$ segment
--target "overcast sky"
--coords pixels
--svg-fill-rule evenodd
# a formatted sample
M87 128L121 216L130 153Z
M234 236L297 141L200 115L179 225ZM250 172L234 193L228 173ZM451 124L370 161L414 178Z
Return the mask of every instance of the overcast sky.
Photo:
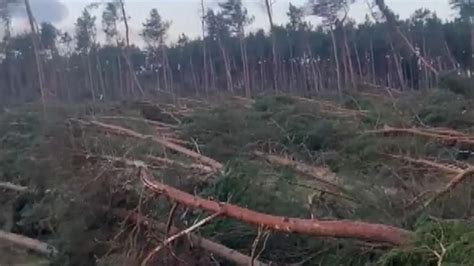
M130 22L132 40L138 41L140 29L142 24L148 15L151 8L157 8L163 18L172 22L169 34L169 40L174 41L182 32L192 37L198 36L201 32L200 17L200 0L125 0L127 11L131 17ZM30 0L35 17L39 22L46 21L51 22L58 28L72 32L74 28L74 23L84 7L91 3L103 0ZM403 18L408 17L415 10L419 8L428 8L434 11L443 19L453 19L454 13L449 7L448 0L386 0L387 5L390 7ZM268 24L264 9L263 0L244 0L244 4L248 8L250 15L254 16L255 20L250 29L261 28L268 28ZM307 0L276 0L274 7L274 11L275 23L280 24L287 22L286 14L290 2L298 6L305 4ZM368 11L366 0L359 0L351 8L350 16L359 21L363 20ZM24 30L28 24L23 18L24 14L23 7L15 12L14 29L17 32ZM205 0L206 8L216 7L218 0ZM100 27L101 10L97 9L96 13L98 25L97 26L98 32L102 31ZM317 20L308 17L316 25Z

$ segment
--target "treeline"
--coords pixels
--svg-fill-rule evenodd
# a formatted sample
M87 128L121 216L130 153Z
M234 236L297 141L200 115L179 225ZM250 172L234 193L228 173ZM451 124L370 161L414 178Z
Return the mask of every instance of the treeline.
M129 38L127 16L124 1L118 0L109 3L87 7L76 21L74 33L63 32L47 22L37 26L31 16L32 32L13 36L8 31L10 26L8 12L1 12L8 32L0 45L0 94L3 102L43 100L113 100L142 97L164 92L174 94L206 94L221 91L250 96L269 90L291 92L345 91L363 86L379 89L392 88L402 90L412 90L436 87L439 76L447 72L463 72L474 67L472 60L472 35L473 27L466 18L471 15L460 12L460 18L450 21L443 21L429 10L417 10L409 19L401 20L380 0L375 1L372 13L367 15L365 23L357 24L347 16L350 1L339 1L311 0L305 8L310 7L312 14L323 18L323 25L314 26L304 20L308 10L289 4L287 25L274 25L272 18L271 1L264 1L267 8L270 27L268 31L247 32L247 27L254 21L240 0L223 0L217 8L205 10L203 2L202 25L204 38L190 39L183 34L175 44L165 45L167 33L172 22L164 21L156 9L151 10L143 26L141 36L146 44L144 48L134 46ZM97 40L97 31L104 31L107 41L100 44ZM341 9L346 11L346 16L340 18ZM458 11L463 11L462 7L453 5ZM96 27L97 21L101 22L101 27ZM102 13L98 18L92 14Z

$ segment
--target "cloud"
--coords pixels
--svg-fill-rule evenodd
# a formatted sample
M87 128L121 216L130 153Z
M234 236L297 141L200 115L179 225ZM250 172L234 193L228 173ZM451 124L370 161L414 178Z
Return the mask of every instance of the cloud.
M45 22L56 23L60 22L68 16L68 10L65 5L57 0L30 0L30 3L33 14L38 23ZM12 7L12 14L13 18L17 18L24 19L27 15L25 9L23 5L16 5Z

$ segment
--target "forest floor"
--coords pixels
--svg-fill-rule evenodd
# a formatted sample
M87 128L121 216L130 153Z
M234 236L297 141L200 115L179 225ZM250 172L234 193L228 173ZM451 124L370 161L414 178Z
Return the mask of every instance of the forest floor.
M159 249L150 261L160 265L202 265L238 263L239 259L222 251L224 246L247 258L252 258L262 264L291 265L474 265L474 197L472 175L474 159L474 100L448 91L434 91L398 94L356 93L342 97L307 98L285 95L259 97L253 100L236 97L215 97L211 99L178 98L173 105L168 100L93 104L71 106L51 104L45 108L33 105L5 108L0 112L0 232L10 232L46 242L58 251L48 259L56 265L138 265L155 249ZM410 245L397 247L386 243L278 232L262 226L252 226L235 219L217 217L196 229L191 236L179 238L162 248L160 242L179 230L188 228L206 216L206 212L171 200L150 190L151 183L140 177L140 166L146 166L154 180L201 198L278 216L320 220L347 220L390 225L414 232ZM0 265L14 265L11 258L0 256ZM206 241L220 245L214 253Z

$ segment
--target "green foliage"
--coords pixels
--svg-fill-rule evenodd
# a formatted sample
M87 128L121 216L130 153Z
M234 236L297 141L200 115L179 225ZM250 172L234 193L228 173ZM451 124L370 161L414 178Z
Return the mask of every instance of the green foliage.
M440 77L439 86L443 89L448 90L460 95L471 98L474 98L474 77L470 77L462 75L458 75L455 73L449 73L451 74L446 74Z
M416 237L413 246L399 249L394 249L382 256L380 260L380 265L406 265L410 266L427 265L474 265L474 225L461 221L441 221L431 218L422 218L418 224L416 230Z
M428 125L439 127L466 128L474 126L474 111L470 107L474 102L462 96L446 90L434 90L436 91L429 92L428 95L423 96L423 100L421 100L420 109L418 112L419 119Z
M92 15L87 8L82 11L82 15L78 18L75 25L75 36L77 41L76 48L83 53L85 53L89 51L95 43L96 37L96 28L95 23L96 17Z

